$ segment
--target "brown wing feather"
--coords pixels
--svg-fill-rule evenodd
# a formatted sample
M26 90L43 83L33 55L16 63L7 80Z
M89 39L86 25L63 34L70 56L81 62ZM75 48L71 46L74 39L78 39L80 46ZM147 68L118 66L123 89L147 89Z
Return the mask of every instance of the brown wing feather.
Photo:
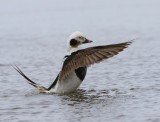
M58 80L62 81L68 76L76 69L80 67L88 66L93 64L96 63L97 63L105 59L107 59L114 56L115 55L116 55L120 52L124 50L126 48L132 43L130 41L128 42L117 44L107 45L103 46L99 46L88 48L81 50L78 51L71 54L72 57L69 62L66 62L68 63L64 65L60 74L60 79Z

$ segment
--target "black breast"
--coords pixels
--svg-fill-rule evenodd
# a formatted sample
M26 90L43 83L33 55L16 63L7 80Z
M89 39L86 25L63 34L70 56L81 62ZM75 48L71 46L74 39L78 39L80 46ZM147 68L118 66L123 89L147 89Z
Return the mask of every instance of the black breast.
M87 71L87 67L81 67L77 69L76 68L75 72L78 78L82 81L83 81L86 75Z

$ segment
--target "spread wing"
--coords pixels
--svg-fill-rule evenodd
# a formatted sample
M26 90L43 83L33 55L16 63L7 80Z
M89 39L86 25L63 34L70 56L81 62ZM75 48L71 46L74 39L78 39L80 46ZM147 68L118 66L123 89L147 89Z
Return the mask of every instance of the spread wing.
M114 56L115 55L116 55L120 52L124 50L126 48L133 42L130 41L128 42L127 42L116 44L100 46L97 46L84 49L74 52L65 60L63 65L62 70L60 73L59 81L61 81L65 80L66 77L70 75L70 73L71 73L76 69L80 67L88 66L94 64L94 63L98 63L105 59L107 59Z

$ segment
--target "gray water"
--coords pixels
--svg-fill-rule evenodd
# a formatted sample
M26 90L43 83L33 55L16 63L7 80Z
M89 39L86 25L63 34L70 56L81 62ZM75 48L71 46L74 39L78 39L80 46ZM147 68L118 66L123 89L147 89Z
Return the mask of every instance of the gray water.
M98 122L160 122L160 0L120 0L68 0L66 1L62 0L1 0L0 3L0 122ZM89 38L95 42L84 47L97 45L117 43L134 39L136 39L130 47L115 57L98 64L94 65L88 69L88 73L86 78L78 90L74 93L67 95L52 95L38 94L33 87L27 84L26 81L10 66L15 64L19 66L26 75L38 83L44 86L49 86L52 82L61 68L63 57L66 51L66 44L69 35L76 30L82 31Z

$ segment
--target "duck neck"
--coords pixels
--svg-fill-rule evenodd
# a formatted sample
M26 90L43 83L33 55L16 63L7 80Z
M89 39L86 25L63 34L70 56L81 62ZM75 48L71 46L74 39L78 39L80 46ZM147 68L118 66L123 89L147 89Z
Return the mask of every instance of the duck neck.
M80 48L78 47L68 47L67 54L69 55L74 52L78 51Z

